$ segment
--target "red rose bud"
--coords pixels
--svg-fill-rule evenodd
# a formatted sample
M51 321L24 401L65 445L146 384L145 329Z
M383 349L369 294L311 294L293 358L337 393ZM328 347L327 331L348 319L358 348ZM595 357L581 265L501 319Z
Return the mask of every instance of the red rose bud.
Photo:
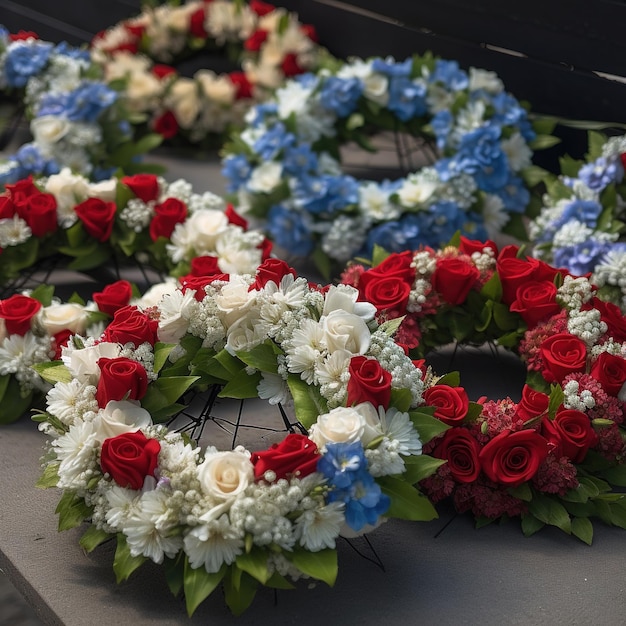
M267 471L275 472L277 480L291 476L304 477L316 471L319 454L315 443L303 435L291 433L282 442L272 445L268 450L252 453L251 460L254 466L255 480L261 480Z
M482 254L485 248L489 248L494 251L494 256L498 256L498 249L496 243L491 240L488 240L484 242L469 239L461 235L460 240L459 250L463 253L471 256L474 252L478 252Z
M433 457L447 460L450 473L455 480L460 483L471 483L477 480L481 470L481 466L479 461L480 445L467 429L460 427L455 427L447 430L432 452Z
M102 357L98 361L100 373L96 394L96 399L100 408L105 408L108 402L127 399L132 400L139 400L146 394L148 382L146 371L142 364L134 360L124 357L119 357L114 359Z
M206 17L205 7L199 8L190 15L189 22L189 30L191 34L195 37L203 39L207 38L208 34L204 26Z
M544 436L558 451L557 456L566 456L572 463L579 463L583 461L589 449L598 444L598 437L593 428L590 419L585 413L576 410L564 409L558 411L554 419L543 418L541 431Z
M303 35L312 41L316 43L319 41L319 38L315 28L312 24L302 24L300 29Z
M516 410L516 415L520 417L524 422L544 414L548 410L549 404L549 395L535 390L525 384L522 390L522 396Z
M20 294L16 294L5 300L0 300L0 318L4 318L6 330L8 335L14 334L24 336L31 328L31 319L38 313L43 305L37 300Z
M102 445L100 463L103 472L108 473L119 486L138 490L142 488L146 477L154 476L158 463L158 456L161 447L159 442L155 439L149 439L140 431L121 434L112 438L105 439Z
M557 289L554 283L550 281L538 281L534 280L518 287L515 300L510 304L510 310L518 313L526 323L529 329L534 328L539 322L559 313L561 311L561 307L556 299Z
M606 352L602 352L592 365L590 375L598 381L607 393L617 397L626 381L626 361L623 357Z
M151 239L155 241L161 237L169 239L174 231L176 224L184 222L187 216L187 207L181 200L174 198L168 198L163 202L155 205L154 209L155 213L150 223L149 231Z
M232 83L236 88L235 98L238 100L252 98L252 90L253 88L244 72L231 72L228 76Z
M519 259L515 257L503 256L508 247L501 252L496 264L496 269L500 278L503 292L502 301L506 304L511 304L516 298L517 289L533 278L538 270L538 261L535 259Z
M115 312L121 308L129 304L132 297L132 286L127 280L120 280L108 285L100 292L93 293L92 297L98 306L100 311L114 317Z
M260 290L270 281L274 282L276 285L280 285L281 279L287 275L297 276L297 272L284 261L279 259L268 259L261 264L257 269L256 274L256 281L251 285L250 290L255 289Z
M90 198L75 206L75 212L89 235L102 242L106 241L110 238L113 228L117 208L115 202L106 202L97 198Z
M401 279L411 285L415 279L415 270L411 266L413 259L413 253L409 251L399 253L394 253L390 255L381 263L363 273L360 278L359 286L363 287L370 281L380 277L387 278L393 277Z
M514 432L507 430L498 434L481 449L479 459L483 470L488 478L493 482L511 487L516 487L533 478L548 455L549 449L548 441L534 430L523 430Z
M427 405L435 407L434 417L451 426L457 425L461 423L467 414L469 407L469 399L464 388L460 387L452 387L444 384L432 386L425 391L423 395L424 401Z
M302 69L299 65L297 61L297 55L293 53L290 53L285 56L281 65L281 69L286 77L290 77L302 73Z
M104 340L109 342L122 344L133 343L136 348L144 343L148 343L153 346L157 340L158 321L151 318L134 306L128 305L117 310L114 315L114 319L105 330L103 336Z
M254 52L259 51L262 45L266 40L269 34L267 30L261 29L257 29L244 43L244 48L249 51Z
M53 335L55 355L53 360L61 360L62 351L63 347L67 346L70 337L76 333L68 329L65 329Z
M171 111L167 111L154 120L152 125L154 132L162 135L164 139L170 139L176 136L179 131L179 125L175 116Z
M8 195L0 196L0 219L8 219L13 217L16 213L16 207L11 199Z
M16 33L9 34L10 41L17 41L31 39L39 39L39 36L33 31L28 31L20 30Z
M42 237L47 234L56 231L57 227L57 203L54 195L46 193L37 193L27 197L25 202L17 208L18 215L27 223L35 237Z
M248 226L248 222L240 215L236 212L232 204L228 204L225 213L229 223L240 227L244 230L247 230Z
M152 74L160 80L162 80L167 77L176 74L177 70L173 67L168 65L162 64L155 64L152 68Z
M121 182L130 188L136 197L146 203L157 199L159 195L159 186L157 176L150 174L138 174L131 176L126 176L122 177Z
M385 410L389 407L391 396L391 373L384 369L376 359L363 356L355 356L350 359L349 370L349 377L347 388L347 406L368 402L377 408L382 405Z
M366 282L364 286L360 286L360 291L362 295L362 299L374 305L378 312L385 311L392 312L394 317L399 317L405 314L411 290L411 285L399 277L392 276L388 277L380 276Z
M480 273L477 268L468 262L460 258L442 258L437 260L436 264L436 268L432 276L431 282L434 290L440 294L444 301L452 305L457 305L462 303L466 300L467 296L480 278Z
M195 299L200 302L203 300L206 295L205 287L215 281L220 281L229 282L230 274L220 273L215 273L215 274L203 276L197 276L189 275L179 278L179 280L183 294L188 290L193 290L196 292Z
M193 257L190 267L192 276L210 276L221 272L218 262L219 260L217 257L209 255L203 255L205 256Z
M587 348L585 343L579 338L568 333L559 333L544 340L540 346L540 355L544 365L542 375L548 383L556 382L561 383L568 374L584 372L586 367Z
M249 6L251 10L259 16L263 16L275 10L275 6L271 4L263 2L259 0L251 0Z
M265 238L262 243L257 246L257 249L260 249L262 253L261 257L262 263L269 259L273 248L273 243L270 239Z

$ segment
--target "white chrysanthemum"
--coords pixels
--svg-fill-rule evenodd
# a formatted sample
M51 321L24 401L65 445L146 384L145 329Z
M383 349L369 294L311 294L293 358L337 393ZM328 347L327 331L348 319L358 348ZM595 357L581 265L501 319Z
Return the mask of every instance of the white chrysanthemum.
M252 192L259 193L269 193L275 189L282 181L282 164L274 161L267 161L252 170L250 177L247 183L247 189Z
M160 302L165 295L174 293L178 288L177 280L172 277L168 277L164 282L154 285L139 298L131 300L131 304L143 309L159 305Z
M143 493L136 507L131 512L123 525L122 531L126 537L131 556L144 556L159 564L163 562L164 557L173 558L182 547L183 543L181 537L172 533L178 521L174 513L167 505L169 494L166 490L157 489Z
M97 463L97 452L99 445L93 423L79 420L70 426L69 431L52 442L57 458L61 462L58 470L59 478L58 487L62 489L66 488L79 490L85 488L87 480L93 472L98 470Z
M208 573L216 573L224 563L229 565L235 561L236 557L242 553L244 545L243 536L243 531L231 525L228 516L224 514L219 518L208 523L197 526L184 536L184 549L192 568L196 569L203 566Z
M86 412L98 412L98 404L95 398L96 387L82 383L77 379L72 379L69 383L57 382L47 394L46 399L47 407L47 411L56 417L64 424L69 425L75 421L82 418Z
M191 290L183 293L180 289L163 296L159 304L160 316L158 328L158 336L160 341L167 343L177 343L185 335L188 330L191 318L196 314L199 308L199 304L195 298L195 291Z
M401 205L407 208L414 208L422 206L431 198L436 191L438 186L436 182L428 179L420 173L412 173L403 182L397 193Z
M259 313L261 318L270 324L278 325L283 315L291 309L298 309L304 305L304 299L308 290L306 280L302 278L295 278L290 273L281 278L280 285L276 285L274 281L268 281L262 289L258 292L257 299L260 305Z
M350 360L353 356L348 350L336 350L325 358L317 367L316 376L321 386L320 393L327 399L328 409L341 405L345 399L347 391L347 384L349 377L348 368Z
M288 387L284 379L280 376L262 371L262 377L257 386L258 397L268 401L270 405L285 404L292 398Z
M28 331L24 336L16 335L5 337L0 345L0 375L13 374L20 384L21 390L25 395L35 387L45 391L49 387L30 366L50 360L50 337L37 337Z
M532 152L525 140L518 131L508 138L501 141L501 146L503 151L507 157L509 164L513 171L518 172L531 164Z
M127 521L130 516L139 512L139 506L140 492L133 490L121 487L115 484L108 484L105 495L108 506L106 512L106 521L115 531L120 531Z
M381 186L374 182L367 182L359 187L359 206L368 218L374 221L387 221L399 218L401 214L401 208L390 201L391 193L381 188Z
M398 442L398 452L403 455L420 455L422 452L422 443L408 413L400 411L394 407L390 407L386 412L380 407L379 413L382 431L390 440Z
M305 511L295 522L295 536L299 543L307 550L314 552L327 548L334 549L336 545L336 540L339 535L340 529L345 521L343 502L333 502L323 507Z
M258 246L262 243L264 236L258 231L243 232L239 227L231 227L218 238L215 245L215 250L219 260L219 267L223 272L231 274L254 274L262 259L262 251Z
M26 241L32 236L32 232L29 226L23 219L16 215L11 218L0 219L0 248L5 248L18 245Z
M484 222L486 228L490 237L496 236L501 232L503 227L508 223L510 216L507 212L501 198L492 194L485 194L481 212Z

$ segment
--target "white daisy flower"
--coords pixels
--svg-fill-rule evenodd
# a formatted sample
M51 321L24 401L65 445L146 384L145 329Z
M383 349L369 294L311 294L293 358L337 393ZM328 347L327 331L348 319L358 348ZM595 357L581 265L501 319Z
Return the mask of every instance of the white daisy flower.
M216 573L224 563L228 565L235 561L236 557L242 553L244 545L243 536L243 531L230 524L228 516L224 514L215 520L195 527L184 536L184 549L192 568L196 569L203 566L208 573Z
M334 549L336 545L336 539L345 520L344 512L344 502L332 502L325 506L316 509L305 511L295 522L295 533L298 541L305 549L315 552L327 548Z

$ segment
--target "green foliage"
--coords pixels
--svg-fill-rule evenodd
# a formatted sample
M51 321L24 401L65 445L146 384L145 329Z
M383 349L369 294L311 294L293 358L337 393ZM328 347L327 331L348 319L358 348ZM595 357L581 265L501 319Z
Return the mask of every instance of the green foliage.
M41 488L47 488L56 487L59 479L58 471L59 465L58 463L50 463L45 466L41 476L36 483L36 487Z
M420 407L420 409L409 413L410 418L418 433L422 443L427 443L434 437L446 431L450 427L445 424L425 411L426 407Z
M321 396L318 388L308 384L297 375L290 375L287 381L288 386L294 401L296 419L308 430L316 421L319 416L327 412L326 400Z
M381 487L382 491L391 498L391 505L386 515L397 518L414 521L430 521L437 518L438 515L430 500L417 489L401 479L390 476L377 477L377 481Z
M92 512L91 508L85 504L84 500L73 492L69 491L64 491L58 504L54 512L59 515L58 528L59 531L68 530L77 526L90 517Z
M208 573L204 567L193 569L189 563L188 559L185 555L184 562L183 587L187 612L190 618L197 608L218 586L223 580L228 568L224 563L217 573Z
M305 574L317 580L320 580L332 587L335 583L338 571L337 551L334 549L326 549L316 552L311 552L297 546L291 553L282 553L292 564Z
M143 556L132 556L125 536L121 533L117 533L117 545L114 558L113 569L116 576L116 581L118 584L128 579L132 573L142 565L147 559Z
M101 529L98 529L95 525L90 525L79 541L80 546L88 553L93 551L93 550L104 542L114 537L114 536Z

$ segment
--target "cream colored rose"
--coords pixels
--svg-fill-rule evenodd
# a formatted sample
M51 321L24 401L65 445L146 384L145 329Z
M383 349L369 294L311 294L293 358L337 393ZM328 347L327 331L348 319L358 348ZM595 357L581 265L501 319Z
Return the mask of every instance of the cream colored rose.
M137 404L129 401L109 401L104 409L100 409L94 421L94 425L97 437L99 441L114 437L129 432L135 432L142 428L146 428L153 425L150 413Z
M230 105L235 100L236 88L230 79L225 76L219 76L209 70L201 70L196 72L195 77L206 97L214 102L226 105Z
M219 502L226 502L234 500L237 496L241 495L254 478L253 466L247 453L237 450L232 451L212 452L207 453L204 460L197 468L198 476L202 492Z
M334 310L327 315L321 318L320 322L323 326L325 342L330 352L337 350L346 350L354 355L358 355L365 354L369 347L371 338L371 333L363 319L357 315L340 310Z
M131 304L138 306L145 309L150 307L157 306L165 295L174 293L179 288L174 278L170 278L163 282L152 286L142 297L131 301Z
M353 287L346 285L332 285L326 294L323 308L322 315L328 315L331 311L340 310L357 315L367 322L373 319L376 312L376 308L373 304L366 302L357 302L359 295L358 290Z
M82 176L73 174L70 168L63 168L59 173L48 177L45 184L45 192L50 193L54 196L57 202L57 209L60 215L64 215L71 216L75 222L75 218L74 206L87 198L89 186L87 179Z
M103 201L108 202L115 201L117 190L117 179L111 179L95 183L89 183L88 188L88 196L92 198L97 198Z
M254 304L256 297L256 293L249 290L249 282L237 275L232 275L228 283L224 285L214 299L219 310L223 313L220 317L227 328L243 317L245 312Z
M71 124L67 119L57 116L51 115L48 115L35 118L31 121L30 128L36 142L48 146L55 144L67 134L70 128Z
M171 109L176 117L179 124L182 128L190 129L199 113L201 104L198 93L198 86L194 80L187 78L181 78L173 84L171 89L166 96L164 100L165 107Z
M282 164L272 161L268 161L255 168L252 172L247 185L250 191L264 193L269 193L279 185L282 179Z
M86 330L88 318L88 313L83 306L75 303L64 303L62 304L53 304L42 309L40 320L49 335L54 335L64 330L68 330L75 334L83 334Z
M267 336L268 328L260 318L249 319L247 318L242 318L229 327L227 331L227 339L225 349L231 354L235 356L237 352L244 351L248 351L264 342Z
M309 437L321 448L330 443L351 443L360 441L365 447L374 439L382 434L380 423L377 412L370 403L363 403L353 407L338 407L325 414L319 416L316 423L311 427Z
M120 356L121 348L118 344L106 342L102 342L93 346L69 351L63 349L62 359L65 364L70 370L73 376L82 382L89 384L97 384L100 376L100 369L97 363L100 358L116 358Z
M142 111L146 108L155 105L158 98L160 98L164 89L164 84L155 76L149 73L136 72L131 74L127 83L126 92L130 109L134 111Z
M188 220L185 223L191 245L192 245L197 255L201 255L215 251L215 244L217 237L227 230L229 226L228 219L224 213L220 211L209 209L201 209L192 213Z

